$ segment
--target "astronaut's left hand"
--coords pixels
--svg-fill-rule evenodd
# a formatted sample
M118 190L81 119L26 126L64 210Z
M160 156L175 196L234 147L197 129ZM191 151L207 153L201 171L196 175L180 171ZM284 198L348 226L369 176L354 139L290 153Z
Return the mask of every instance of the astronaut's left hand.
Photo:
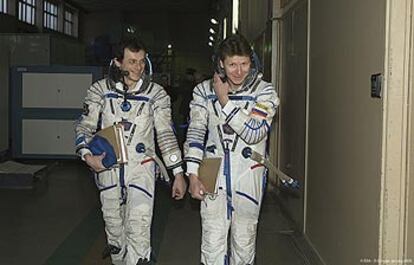
M177 173L175 176L174 182L172 188L172 198L179 200L183 198L186 192L187 186L187 184L183 175L183 173Z

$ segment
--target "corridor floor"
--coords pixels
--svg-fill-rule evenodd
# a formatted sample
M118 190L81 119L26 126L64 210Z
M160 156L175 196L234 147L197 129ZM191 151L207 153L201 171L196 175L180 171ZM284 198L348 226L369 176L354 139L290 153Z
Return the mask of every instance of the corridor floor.
M97 193L90 173L79 161L59 161L55 162L47 161L49 171L46 177L36 183L35 188L30 190L0 190L0 204L1 210L0 227L0 265L21 265L25 264L38 265L50 264L55 265L102 265L111 264L108 259L102 260L101 255L105 242L102 220ZM152 244L157 265L198 265L200 253L200 221L197 202L187 196L184 201L176 202L169 199L169 187L163 183L157 183L157 189L153 225ZM272 192L268 192L264 199L259 226L257 246L257 265L296 265L309 264L297 244L288 221L284 218Z

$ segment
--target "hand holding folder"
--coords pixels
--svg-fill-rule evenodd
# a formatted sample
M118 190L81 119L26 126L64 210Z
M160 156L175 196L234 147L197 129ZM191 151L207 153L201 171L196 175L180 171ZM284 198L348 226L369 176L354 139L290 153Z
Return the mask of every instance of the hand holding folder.
M198 176L201 182L206 189L206 190L208 194L212 194L216 193L216 183L221 164L222 158L204 158L202 161L198 170Z
M105 128L97 132L89 143L89 148L93 155L100 155L105 152L105 156L102 162L105 168L109 168L116 164L122 164L127 162L128 158L124 138L123 131L123 126L120 124L115 124L115 125Z

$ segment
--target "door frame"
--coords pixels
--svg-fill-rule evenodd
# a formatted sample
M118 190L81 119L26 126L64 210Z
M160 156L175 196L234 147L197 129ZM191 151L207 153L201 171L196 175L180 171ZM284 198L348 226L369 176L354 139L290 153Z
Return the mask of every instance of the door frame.
M383 117L381 187L379 242L379 264L388 264L390 260L403 259L406 252L407 233L408 191L409 185L408 162L410 133L409 128L409 106L412 65L409 59L413 52L412 37L413 22L411 18L413 6L413 0L386 0L385 53L383 83Z

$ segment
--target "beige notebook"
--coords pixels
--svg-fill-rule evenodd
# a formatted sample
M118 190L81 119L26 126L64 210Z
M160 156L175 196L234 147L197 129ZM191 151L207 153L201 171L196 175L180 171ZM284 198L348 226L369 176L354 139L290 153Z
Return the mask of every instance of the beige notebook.
M200 179L200 180L206 189L208 193L212 193L211 194L216 192L216 182L219 172L221 164L222 158L204 158L202 161L198 170L198 175Z
M128 162L128 158L125 145L123 131L123 126L120 124L115 124L115 125L105 128L97 132L96 135L98 135L102 137L107 139L114 149L117 158L117 162L120 164Z

